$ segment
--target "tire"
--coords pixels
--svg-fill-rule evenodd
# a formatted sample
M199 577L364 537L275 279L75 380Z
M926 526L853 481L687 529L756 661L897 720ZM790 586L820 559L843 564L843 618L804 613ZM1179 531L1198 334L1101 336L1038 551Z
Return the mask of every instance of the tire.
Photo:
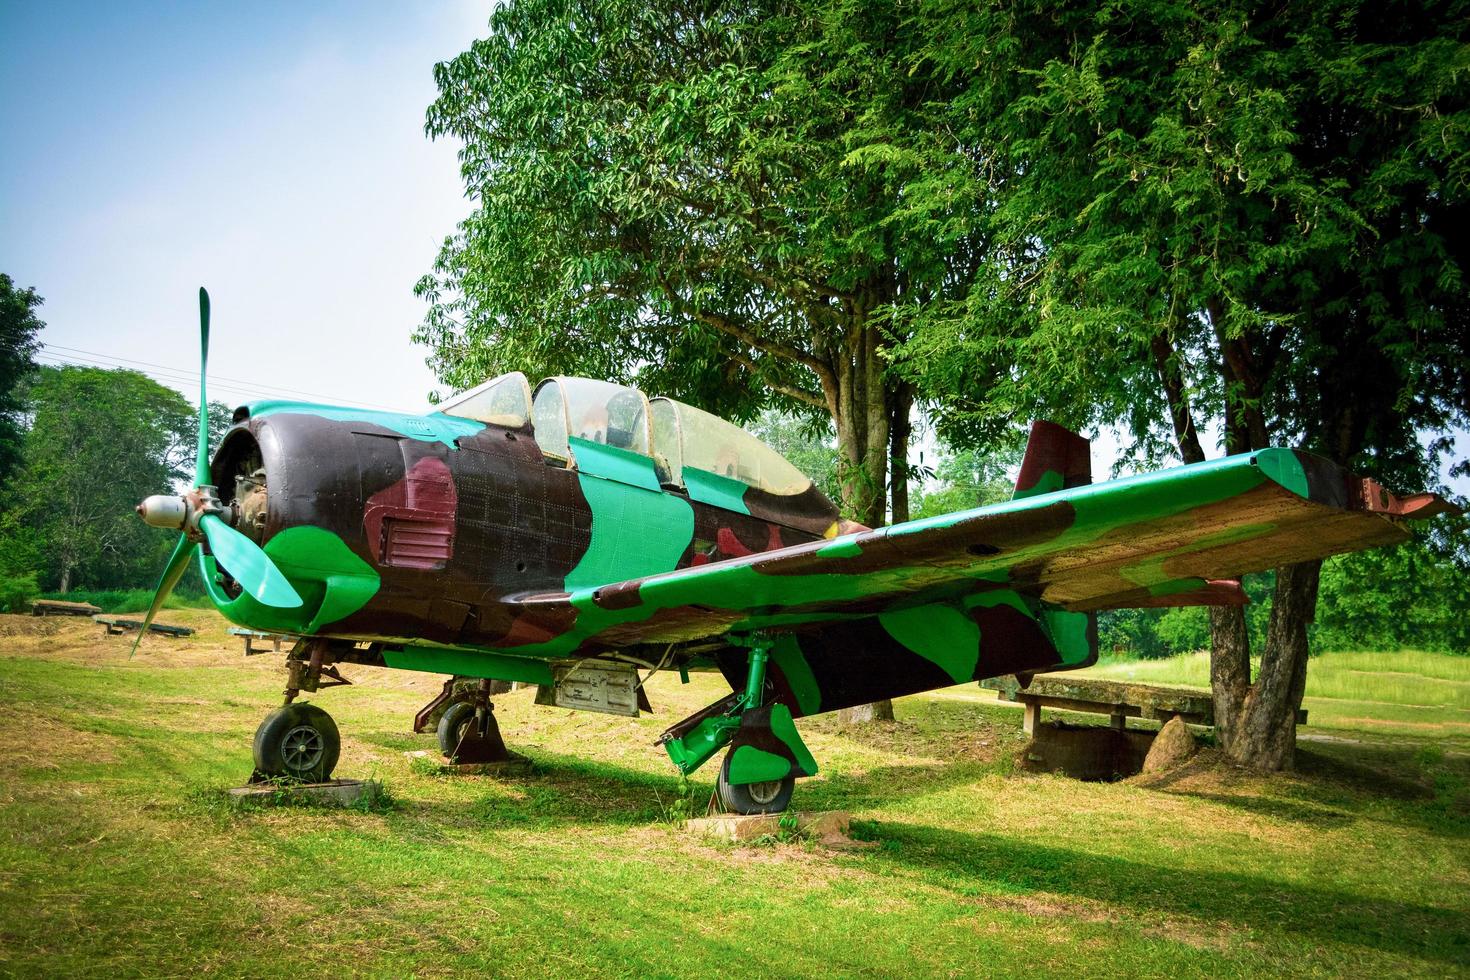
M437 738L441 752L446 758L453 759L459 747L465 726L475 721L475 706L467 701L458 701L447 707L441 717L437 730Z
M268 715L258 728L253 743L254 764L258 772L266 777L283 777L310 782L324 782L329 779L339 758L341 745L338 728L328 713L311 703L291 703Z
M745 815L754 814L771 814L784 812L789 806L794 790L795 778L789 775L782 780L735 786L727 781L732 752L726 754L717 779L716 793L721 807L727 812Z

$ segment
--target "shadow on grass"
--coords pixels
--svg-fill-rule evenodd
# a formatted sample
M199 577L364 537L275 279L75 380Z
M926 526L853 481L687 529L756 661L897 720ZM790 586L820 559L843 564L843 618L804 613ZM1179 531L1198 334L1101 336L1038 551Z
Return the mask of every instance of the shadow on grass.
M1333 942L1449 963L1470 964L1470 926L1459 911L1237 872L1183 870L992 835L886 821L873 825L884 847L872 859L916 870L951 886L977 883L1017 892L1038 890L1081 897L1141 911L1210 919L1248 929L1275 928L1315 942Z

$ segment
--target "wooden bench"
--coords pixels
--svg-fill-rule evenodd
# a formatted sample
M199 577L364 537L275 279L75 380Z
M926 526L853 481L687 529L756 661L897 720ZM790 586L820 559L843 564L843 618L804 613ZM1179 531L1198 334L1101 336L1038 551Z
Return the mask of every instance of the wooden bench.
M1127 718L1136 717L1158 720L1163 723L1178 715L1188 724L1210 727L1214 725L1214 704L1210 692L1188 688L1160 686L1058 674L1035 676L1027 688L1021 688L1013 674L981 681L981 687L997 691L1000 699L1020 703L1024 707L1023 730L1032 736L1040 722L1042 707L1108 715L1114 728L1125 729ZM1298 708L1297 724L1306 724L1307 710Z
M243 638L244 650L244 657L271 652L279 653L283 641L289 641L293 643L299 638L295 635L281 634L259 631L236 627L232 627L227 630L229 634ZM274 650L256 649L253 644L255 640L268 640L272 642Z
M93 615L93 621L103 625L106 635L118 635L139 630L143 627L143 620L130 619L111 616ZM155 623L149 625L148 631L174 637L190 636L196 631L192 628Z
M102 612L101 608L91 604L56 600L39 599L32 602L32 616L94 616Z

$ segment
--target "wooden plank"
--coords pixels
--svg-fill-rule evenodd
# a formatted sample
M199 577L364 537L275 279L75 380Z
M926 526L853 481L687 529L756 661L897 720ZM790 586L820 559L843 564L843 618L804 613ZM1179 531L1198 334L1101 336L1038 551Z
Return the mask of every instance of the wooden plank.
M101 608L87 603L78 603L59 600L37 599L32 604L32 616L66 615L77 616L94 616L102 612Z

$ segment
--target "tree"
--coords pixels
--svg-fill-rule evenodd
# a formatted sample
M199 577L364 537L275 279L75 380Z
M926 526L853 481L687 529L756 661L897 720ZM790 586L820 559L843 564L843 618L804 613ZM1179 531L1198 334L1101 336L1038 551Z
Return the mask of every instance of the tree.
M152 582L174 536L143 525L132 510L148 494L169 492L175 482L190 479L196 430L195 411L177 392L133 371L70 367L43 367L27 388L26 400L32 423L24 438L22 464L11 483L3 523L3 550L10 555L24 555L43 580L64 592L83 582L94 587L134 586Z
M535 374L578 373L629 380L736 418L753 418L762 406L833 422L841 457L842 502L847 515L872 526L883 523L890 461L907 457L911 386L887 371L886 351L907 328L904 310L931 297L956 294L973 271L972 251L943 219L972 205L954 192L965 184L938 177L952 153L946 135L916 124L927 102L892 47L902 25L892 9L858 3L639 3L628 0L518 0L495 9L490 37L435 70L440 96L427 113L430 136L460 138L463 179L475 207L417 289L432 305L416 337L432 347L431 365L445 382L464 387L498 371L518 369ZM906 481L893 483L895 512L906 514ZM928 189L901 199L898 187Z
M20 456L23 405L20 394L21 385L35 369L34 356L39 346L36 336L45 325L34 312L44 301L32 288L17 289L11 277L0 272L0 486L7 480Z
M1221 425L1228 454L1287 440L1374 476L1409 485L1429 483L1445 439L1419 440L1470 420L1470 345L1465 286L1470 173L1465 3L1381 7L1353 0L1259 8L1243 2L1208 7L1163 0L1137 8L1032 2L925 8L916 67L966 84L951 106L956 135L981 161L973 173L992 203L983 222L993 254L985 276L950 316L931 316L900 353L907 375L949 410L949 426L1017 413L1070 414L1070 421L1121 422L1133 431L1138 456L1202 461L1207 422ZM1232 759L1270 769L1290 764L1320 563L1279 569L1259 676L1251 680L1249 632L1240 609L1212 610L1212 671L1218 738ZM1010 364L978 405L958 398L964 378Z

